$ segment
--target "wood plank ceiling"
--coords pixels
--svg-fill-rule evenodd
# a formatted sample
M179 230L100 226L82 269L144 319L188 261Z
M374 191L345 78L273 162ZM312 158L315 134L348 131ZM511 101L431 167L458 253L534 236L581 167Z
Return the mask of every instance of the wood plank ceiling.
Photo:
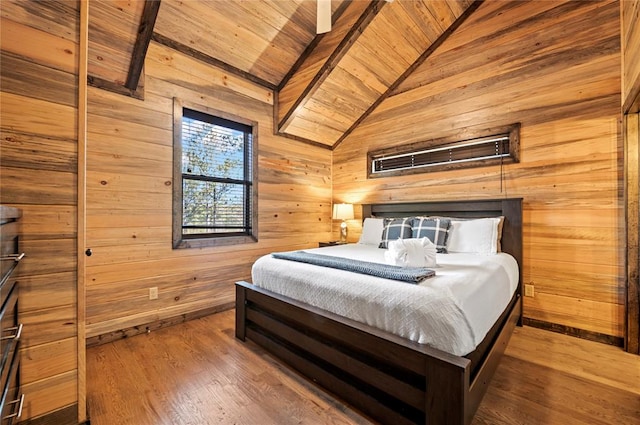
M264 0L212 1L146 0L148 3L161 1L153 32L147 31L154 41L182 51L274 91L276 100L275 127L279 134L333 149L386 97L476 8L480 1L466 0L420 0L387 2L382 0L332 0L333 29L328 33L316 36L316 0ZM91 0L90 4L89 59L90 84L139 98L143 97L144 75L136 87L125 87L126 81L136 81L137 75L129 75L143 57L137 57L145 25L149 26L149 4L144 18L145 0Z

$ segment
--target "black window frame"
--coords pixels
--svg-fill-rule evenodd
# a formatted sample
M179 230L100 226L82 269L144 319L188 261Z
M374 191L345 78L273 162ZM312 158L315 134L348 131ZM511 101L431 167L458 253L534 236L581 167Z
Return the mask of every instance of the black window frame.
M465 131L453 136L429 140L367 152L367 179L378 178L478 167L519 162L520 158L520 148L519 144L520 122L506 126L493 128L477 131Z
M174 97L173 126L173 239L172 243L174 249L212 247L258 242L258 199L257 190L258 172L257 163L258 141L258 123L253 121L205 106L194 104ZM244 152L244 179L239 179L183 173L182 154L182 135L183 117L187 117L212 124L244 132L251 139L246 141ZM245 191L249 190L250 195L245 195L243 226L237 232L185 233L183 205L183 181L190 180L242 185ZM206 229L206 226L195 226L200 229Z

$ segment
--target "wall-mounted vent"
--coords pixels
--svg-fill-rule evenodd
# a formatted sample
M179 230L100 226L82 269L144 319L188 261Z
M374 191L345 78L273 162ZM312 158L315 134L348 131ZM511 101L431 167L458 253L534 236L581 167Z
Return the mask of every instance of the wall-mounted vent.
M458 137L432 140L368 153L370 168L368 174L370 178L456 169L517 162L519 161L519 123L505 128L486 130L479 134L462 140Z

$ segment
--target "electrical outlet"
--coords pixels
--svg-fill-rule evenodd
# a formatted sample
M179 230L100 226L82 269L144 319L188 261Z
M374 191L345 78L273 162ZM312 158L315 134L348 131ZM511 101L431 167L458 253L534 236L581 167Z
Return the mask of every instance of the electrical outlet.
M525 284L524 287L525 296L530 297L534 297L534 285L530 284Z
M149 288L149 298L150 300L154 300L158 299L158 288L156 287L153 287Z

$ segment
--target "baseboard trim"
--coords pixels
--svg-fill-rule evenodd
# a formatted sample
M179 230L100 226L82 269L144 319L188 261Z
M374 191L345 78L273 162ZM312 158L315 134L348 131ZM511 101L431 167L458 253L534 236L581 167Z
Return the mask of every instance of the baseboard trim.
M21 425L78 425L78 403L73 404L45 415L18 422Z
M231 302L222 305L187 313L161 320L147 323L91 337L86 339L86 348L91 347L164 328L231 309L235 308L235 303ZM606 344L620 347L624 347L624 340L623 338L563 325L526 317L522 318L523 325L542 329L571 336ZM24 423L31 425L28 421Z
M186 313L157 321L147 323L95 336L86 339L86 346L87 348L141 334L146 333L178 324L220 312L235 308L235 302L230 302L218 306Z
M567 326L530 318L523 317L523 325L525 325L572 336L601 343L622 347L624 346L624 340L623 338L600 333Z

